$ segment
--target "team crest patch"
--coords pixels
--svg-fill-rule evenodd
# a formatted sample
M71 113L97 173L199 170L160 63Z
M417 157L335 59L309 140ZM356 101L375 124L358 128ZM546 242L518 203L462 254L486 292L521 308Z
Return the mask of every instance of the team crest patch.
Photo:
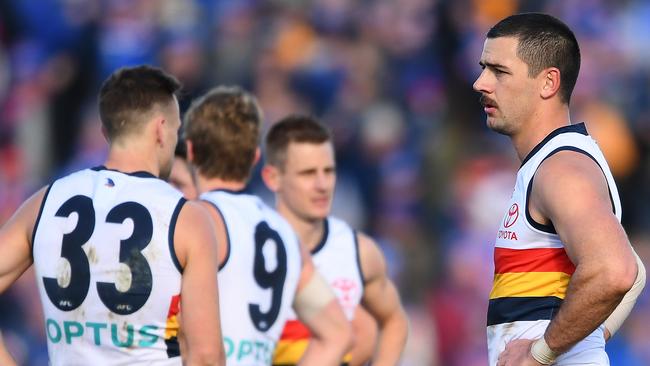
M346 278L339 278L332 282L331 285L338 298L340 303L342 307L348 311L352 310L352 312L357 305L355 299L357 298L359 291L359 287L356 282Z

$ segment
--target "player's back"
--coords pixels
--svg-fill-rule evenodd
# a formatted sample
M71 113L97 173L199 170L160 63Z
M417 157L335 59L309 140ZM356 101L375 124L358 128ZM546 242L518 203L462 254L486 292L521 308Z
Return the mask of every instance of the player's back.
M226 356L228 365L267 365L271 363L272 354L291 309L301 270L301 261L299 244L296 236L287 222L255 196L242 193L216 190L202 194L200 198L214 205L223 218L228 233L228 254L219 271L219 290L221 319Z
M180 365L179 349L176 337L178 330L177 314L181 284L181 269L174 252L173 239L176 220L184 201L180 193L163 181L146 172L128 174L100 167L77 172L53 182L46 193L34 230L33 253L38 285L44 310L50 360L52 365Z

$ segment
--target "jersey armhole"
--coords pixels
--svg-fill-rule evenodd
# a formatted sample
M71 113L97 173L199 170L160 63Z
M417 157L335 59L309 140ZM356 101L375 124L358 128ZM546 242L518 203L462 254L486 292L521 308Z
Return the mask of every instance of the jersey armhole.
M172 261L177 269L182 275L183 269L179 261L175 251L174 238L175 230L179 214L182 208L187 201L185 198L180 198L172 215L169 228L168 240L169 246L169 250Z
M525 213L526 219L531 226L540 231L551 234L557 234L556 230L552 223L549 225L544 225L535 221L530 214L529 207L529 202L536 171L534 172L528 184L525 200ZM540 163L537 168L547 159L559 152L564 151L572 151L583 154L593 160L600 169L604 176L607 185L608 193L612 207L613 213L616 214L616 208L610 186L604 171L602 167L594 157L586 151L574 146L563 146L557 148L547 155Z
M230 238L228 227L225 218L223 214L217 205L210 201L206 200L202 200L202 201L207 203L216 210L217 213L222 219L223 224L226 231L226 255L222 264L221 262L218 267L218 271L220 271L224 268L228 261L230 256L231 247Z
M33 257L34 247L36 234L38 227L44 208L47 199L50 191L54 183L54 182L48 186L43 197L34 225L32 231L30 247L31 249L31 256L33 260Z
M356 262L362 288L361 291L363 297L363 295L365 288L366 281L361 264L360 256L359 237L358 239L359 234L357 230L353 230L354 241L356 256Z

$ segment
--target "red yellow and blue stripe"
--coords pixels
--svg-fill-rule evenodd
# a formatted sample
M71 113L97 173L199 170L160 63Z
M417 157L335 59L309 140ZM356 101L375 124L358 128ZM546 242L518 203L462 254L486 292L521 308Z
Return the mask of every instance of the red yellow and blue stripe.
M510 249L497 247L494 254L495 268L495 275L488 311L488 325L492 325L517 321L551 319L555 314L565 296L571 276L576 269L563 248Z

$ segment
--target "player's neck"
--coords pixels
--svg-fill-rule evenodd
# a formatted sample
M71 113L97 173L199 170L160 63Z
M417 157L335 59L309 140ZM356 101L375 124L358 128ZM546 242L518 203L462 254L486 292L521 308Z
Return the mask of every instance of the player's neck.
M144 171L159 177L160 169L157 159L154 155L152 149L148 149L140 145L131 146L117 145L113 145L110 149L106 160L104 164L106 168L128 173Z
M220 178L210 178L206 177L201 174L197 174L197 187L199 194L215 190L222 190L239 191L243 190L246 186L246 182L231 181L227 181Z
M568 106L553 109L552 107L535 114L528 122L521 124L522 127L517 134L510 136L520 161L523 161L534 148L545 138L552 132L557 129L571 124Z
M280 214L288 221L298 236L302 245L306 246L309 251L311 251L317 247L321 243L324 233L324 225L325 219L311 220L307 220L296 215L283 205L278 204L277 209Z

